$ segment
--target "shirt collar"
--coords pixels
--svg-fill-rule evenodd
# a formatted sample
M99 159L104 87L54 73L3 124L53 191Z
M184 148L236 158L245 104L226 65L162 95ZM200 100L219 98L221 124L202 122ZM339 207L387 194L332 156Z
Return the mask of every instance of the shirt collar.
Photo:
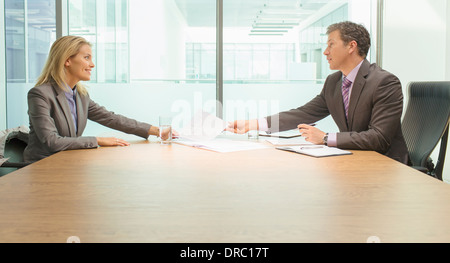
M346 77L345 75L346 79L347 79L353 83L354 83L355 80L358 72L359 72L360 67L361 67L363 62L365 61L363 59Z
M68 88L64 91L66 96L69 99L75 99L77 92L76 85L75 88L71 89L69 86L65 86Z

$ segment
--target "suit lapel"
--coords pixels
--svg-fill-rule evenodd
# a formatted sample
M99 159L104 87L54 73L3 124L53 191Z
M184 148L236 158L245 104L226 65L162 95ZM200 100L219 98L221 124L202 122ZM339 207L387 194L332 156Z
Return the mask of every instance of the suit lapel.
M61 89L53 85L52 85L57 94L57 99L60 106L63 111L65 117L69 128L70 135L71 137L75 137L76 135L75 128L72 117L71 113L66 96L65 97L65 92Z
M366 59L361 66L359 71L356 77L352 88L349 106L348 119L348 128L352 130L353 118L354 120L355 110L362 92L365 86L366 80L366 78L369 72L370 64Z

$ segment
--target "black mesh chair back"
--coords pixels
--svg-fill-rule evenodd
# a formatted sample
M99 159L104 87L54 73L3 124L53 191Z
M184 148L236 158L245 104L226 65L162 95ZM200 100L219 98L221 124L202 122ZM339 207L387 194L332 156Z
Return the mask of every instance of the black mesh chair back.
M408 86L408 103L402 123L402 129L406 142L411 160L412 166L442 180L442 172L447 144L449 120L450 116L450 82L411 82ZM441 146L438 159L435 165L431 159L430 155L441 140Z

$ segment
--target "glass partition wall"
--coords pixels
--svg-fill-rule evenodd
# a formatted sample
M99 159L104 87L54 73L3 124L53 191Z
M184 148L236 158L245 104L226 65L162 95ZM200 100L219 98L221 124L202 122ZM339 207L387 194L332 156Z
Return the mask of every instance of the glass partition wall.
M5 18L6 73L7 128L11 128L23 125L28 126L27 105L27 100L26 95L28 91L34 84L42 69L51 45L56 40L55 5L55 0L5 0L4 4Z
M373 1L367 0L360 1L344 0L316 1L312 0L278 0L236 1L224 1L224 118L230 120L242 117L243 112L250 112L250 118L259 118L282 111L300 107L320 93L325 79L332 72L329 68L326 58L323 54L327 46L327 38L326 31L328 26L334 23L349 20L363 24L372 32L372 20L377 11ZM330 116L317 124L320 129L330 132L338 131L334 122Z
M69 0L70 5L69 16L70 33L84 36L95 45L96 67L95 79L88 84L92 99L113 111L136 119L158 125L158 115L171 115L180 119L174 124L175 128L181 128L196 110L204 109L215 113L215 104L208 109L208 102L215 101L215 38L216 34L215 1L164 0L102 1L94 0ZM95 123L89 122L86 132L105 135L111 131ZM203 54L194 54L192 43L202 43ZM193 61L198 59L203 62L204 68L194 69ZM193 11L187 19L186 7ZM205 38L212 39L203 45ZM83 10L89 10L89 15ZM193 78L194 73L199 77ZM197 34L199 28L201 33Z
M86 84L92 99L110 110L142 121L157 124L159 114L170 114L187 119L200 109L212 113L217 111L216 98L222 98L223 118L230 121L244 116L236 116L239 109L251 109L252 117L259 117L300 106L319 93L327 75L331 73L323 53L326 46L326 27L333 23L346 20L363 23L375 36L376 0L232 0L222 1L223 33L223 60L221 66L223 77L223 89L217 89L217 1L205 0L65 0L67 4L68 34L83 36L92 43L95 67L91 81ZM33 85L45 62L50 46L56 38L55 29L55 0L5 0L7 85L8 102L8 127L28 124L26 94ZM89 121L85 135L100 135L112 131ZM331 120L325 120L320 128L331 132L336 128ZM180 121L178 126L183 126L184 121Z

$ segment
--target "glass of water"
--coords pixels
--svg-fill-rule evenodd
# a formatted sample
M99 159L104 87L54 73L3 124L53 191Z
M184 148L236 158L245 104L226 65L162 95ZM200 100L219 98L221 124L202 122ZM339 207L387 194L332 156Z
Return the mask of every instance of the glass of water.
M166 145L170 145L172 142L172 118L168 116L160 116L159 119L159 130L160 134L159 135L161 144Z
M257 130L250 130L247 132L248 140L253 140L258 141L259 139L259 131ZM246 121L248 122L253 119L257 119L257 114L251 114L250 111L246 111Z

